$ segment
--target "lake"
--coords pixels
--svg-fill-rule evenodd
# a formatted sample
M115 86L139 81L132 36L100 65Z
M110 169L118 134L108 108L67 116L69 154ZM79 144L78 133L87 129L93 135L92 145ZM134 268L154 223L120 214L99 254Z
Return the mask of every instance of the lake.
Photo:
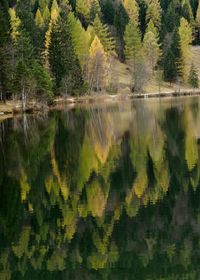
M30 115L8 119L0 123L0 280L70 279L159 280L198 280L200 272L200 98L181 98L175 99L140 100L104 105L91 105L73 108L67 107L44 114Z

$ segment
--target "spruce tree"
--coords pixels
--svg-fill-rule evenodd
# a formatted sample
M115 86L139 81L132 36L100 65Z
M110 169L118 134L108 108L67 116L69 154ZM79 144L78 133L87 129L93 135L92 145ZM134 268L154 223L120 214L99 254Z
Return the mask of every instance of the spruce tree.
M100 40L105 50L108 54L113 55L115 52L115 43L113 38L110 33L108 28L107 25L103 24L97 14L96 16L93 25L95 33Z
M103 2L102 13L103 11L103 17L106 24L113 25L114 21L114 17L115 11L114 9L112 0L106 0L104 4Z
M52 73L55 78L55 87L54 89L56 93L60 93L59 92L67 94L77 94L78 90L82 87L83 83L82 75L80 66L77 58L74 51L72 40L70 33L70 26L67 20L68 11L62 6L62 10L58 19L56 23L52 26L51 39L49 49L49 56L50 68Z
M8 89L9 79L9 75L10 75L8 67L10 53L8 57L7 47L9 43L9 21L8 8L7 1L3 0L0 4L0 98L4 100L5 102L6 98L6 93Z
M193 88L198 88L199 86L199 81L198 72L195 66L193 65L195 64L192 64L190 70L188 78L188 84Z
M186 0L182 1L182 16L188 20L189 23L190 21L190 24L193 24L194 20L193 13L190 2L190 0Z
M127 26L126 27L124 36L125 46L125 51L126 59L129 60L135 60L139 54L140 54L142 45L141 42L141 35L136 23L135 22L130 20Z
M121 61L124 61L125 57L124 52L124 35L125 29L129 21L129 18L127 13L123 5L121 4L120 4L117 9L115 13L114 20L114 25L117 31L117 35L118 39L116 46L116 51L117 49L118 56Z
M99 2L99 0L91 0L90 9L90 22L93 22L96 16L97 14L100 19L102 16L101 8Z
M123 3L125 9L128 15L130 20L135 22L136 25L140 24L139 23L139 8L138 4L136 0L124 0Z
M179 34L176 28L173 33L169 34L165 42L164 40L163 56L163 60L162 64L163 70L164 80L170 82L175 82L179 76L180 74L180 63L181 59L180 40Z
M148 3L147 11L146 16L146 20L147 24L150 20L152 20L154 24L156 27L156 28L160 29L161 25L161 10L160 1L158 0L149 0Z
M90 44L90 39L87 34L87 33L84 28L83 28L78 18L77 20L72 12L70 12L67 18L68 22L69 22L70 32L71 37L73 46L75 53L79 60L79 62L82 68L83 68L86 62L88 56Z

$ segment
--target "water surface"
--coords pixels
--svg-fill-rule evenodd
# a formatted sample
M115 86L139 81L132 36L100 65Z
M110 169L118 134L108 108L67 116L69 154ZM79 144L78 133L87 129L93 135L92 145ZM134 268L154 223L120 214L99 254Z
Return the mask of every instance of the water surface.
M200 271L200 129L200 98L184 98L176 100L145 100L109 105L102 105L71 109L67 108L40 115L20 117L0 123L0 279L31 279L67 279L162 280L199 279Z

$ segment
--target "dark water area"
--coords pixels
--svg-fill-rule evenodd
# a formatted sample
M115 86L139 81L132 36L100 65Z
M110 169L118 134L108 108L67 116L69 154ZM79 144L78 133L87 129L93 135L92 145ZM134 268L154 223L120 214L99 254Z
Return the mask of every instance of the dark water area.
M67 279L161 280L196 280L200 278L200 98L183 98L176 100L145 100L109 105L103 105L72 109L64 108L45 115L24 116L0 122L0 280L12 279L16 280Z

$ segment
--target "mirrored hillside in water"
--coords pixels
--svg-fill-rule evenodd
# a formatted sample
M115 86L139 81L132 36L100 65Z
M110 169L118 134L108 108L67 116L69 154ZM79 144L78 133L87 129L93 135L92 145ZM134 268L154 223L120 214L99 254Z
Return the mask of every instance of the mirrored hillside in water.
M108 105L91 106L86 108L66 109L53 111L46 115L33 115L9 119L0 123L0 279L37 279L94 279L181 280L197 280L200 274L200 124L200 98L186 99L140 101Z

